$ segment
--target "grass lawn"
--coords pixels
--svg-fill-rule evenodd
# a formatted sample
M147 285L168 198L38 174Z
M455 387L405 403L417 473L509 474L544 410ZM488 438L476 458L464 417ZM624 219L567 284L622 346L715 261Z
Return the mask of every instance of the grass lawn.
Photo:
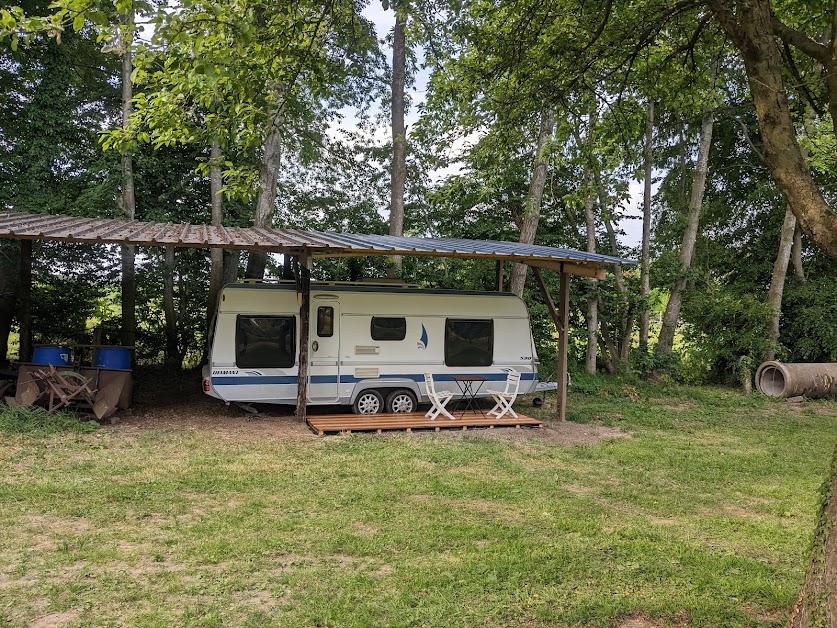
M808 401L801 407L721 389L629 384L604 378L583 381L587 394L571 393L568 416L572 422L619 428L629 436L567 445L561 429L316 437L287 421L269 418L229 425L235 412L205 401L206 426L177 424L177 407L162 409L169 422L142 421L156 411L151 406L123 424L86 433L0 434L0 625L263 626L722 626L783 626L802 583L818 498L837 434L837 403ZM212 411L224 414L224 430L213 421Z

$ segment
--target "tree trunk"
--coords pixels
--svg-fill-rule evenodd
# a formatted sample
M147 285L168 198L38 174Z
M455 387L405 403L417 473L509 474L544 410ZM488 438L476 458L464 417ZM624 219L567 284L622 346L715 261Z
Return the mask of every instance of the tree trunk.
M389 234L393 236L403 236L404 214L404 202L406 179L406 150L407 146L405 120L406 40L406 31L407 15L405 7L396 7L396 17L393 35L393 59L391 93L391 128L393 147L391 174L391 194ZM387 275L393 278L400 276L402 261L401 256L392 256Z
M222 284L225 285L231 283L235 283L238 279L240 260L240 251L236 250L224 251L224 272Z
M775 360L775 350L779 340L781 310L782 300L787 270L793 247L794 234L796 230L796 218L788 207L786 210L780 237L778 254L775 260L769 288L767 300L772 311L769 332L769 346L765 352L764 360Z
M708 170L708 164L714 125L714 116L711 111L704 115L701 126L699 147L696 165L692 179L691 195L686 228L683 235L679 259L680 265L663 318L655 353L659 356L667 357L671 355L682 302L683 293L687 284L687 277L692 264Z
M628 290L624 280L622 265L617 263L613 265L616 290L619 296L620 306L618 318L621 323L619 327L620 336L618 340L619 346L619 352L613 354L614 370L624 370L627 365L632 341L633 320L629 300ZM620 256L614 227L609 219L602 219L612 256ZM605 197L598 174L594 171L594 179L599 190L601 209L604 213ZM602 326L605 321L601 321Z
M520 243L530 244L534 242L540 215L541 202L545 185L548 157L546 151L549 140L553 134L555 116L554 110L550 108L544 108L541 113L539 133L533 170L523 214L519 239ZM510 275L509 284L511 292L522 298L528 266L524 264L513 264Z
M275 117L272 129L268 134L264 142L259 174L259 192L257 198L254 222L254 228L271 228L275 212L276 197L282 150L282 134L281 130L283 118L280 108ZM253 279L263 279L267 260L267 253L263 251L250 251L245 277ZM281 96L282 90L276 89L277 97Z
M121 245L121 297L122 343L129 346L135 345L136 333L136 291L135 246ZM121 46L122 64L121 70L122 92L122 127L129 127L132 108L133 88L131 75L133 70L132 57L132 45L135 32L134 11L133 2L127 12L122 18ZM127 220L135 220L136 207L132 159L129 150L123 149L121 156L121 173L122 179L121 208Z
M790 622L790 628L812 628L816 626L832 627L837 625L837 448L834 449L828 482L823 486L824 500L821 505L811 559L807 571L804 585L792 614Z
M175 250L173 246L166 246L164 251L163 288L164 288L163 299L165 322L166 350L166 361L170 366L177 363L178 347L177 316L174 301L174 284Z
M797 224L794 234L791 258L793 262L794 275L803 282L807 281L803 265L802 252L801 231Z
M649 99L647 107L646 129L644 151L644 187L643 210L643 227L641 251L641 267L640 271L641 289L640 334L639 341L640 351L646 355L648 351L648 342L650 322L650 310L649 306L650 288L650 242L652 178L653 158L653 143L654 103Z
M768 303L772 311L770 325L768 332L769 345L764 356L764 360L774 360L780 334L780 324L783 294L789 261L793 259L793 267L796 275L804 282L805 278L801 255L801 234L796 217L788 206L786 210L782 228L780 234L779 248L772 273L768 294ZM806 109L803 121L804 129L809 136L813 134L813 122L816 115L809 104ZM800 148L803 159L807 160L808 156L807 148ZM819 66L820 72L823 67Z
M599 344L602 351L602 355L605 362L605 367L611 375L617 373L620 361L620 357L618 348L606 320L600 318L600 325ZM601 300L599 294L599 301L598 308L601 309Z
M796 217L803 231L829 256L837 258L837 213L831 210L812 177L798 143L782 74L783 64L781 52L775 37L772 8L769 0L750 0L736 3L734 9L725 0L708 0L711 11L740 53L743 59L762 137L765 157L770 171L785 196L788 206ZM837 89L829 89L830 108L837 126ZM827 67L831 82L837 82L837 68Z
M222 173L221 162L223 157L218 139L216 137L212 143L210 154L210 183L211 205L211 225L220 227L223 223ZM211 325L218 303L219 294L223 284L224 266L224 251L220 248L212 248L210 252L211 260L211 266L207 310L207 326Z

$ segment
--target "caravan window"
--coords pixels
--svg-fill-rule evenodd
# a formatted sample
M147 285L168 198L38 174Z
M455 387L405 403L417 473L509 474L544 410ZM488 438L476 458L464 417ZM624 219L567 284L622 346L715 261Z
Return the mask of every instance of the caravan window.
M329 306L323 306L318 308L317 313L317 335L320 337L332 337L334 332L334 308Z
M447 319L445 337L445 364L449 366L490 366L493 362L493 350L494 320Z
M373 340L382 341L397 341L404 340L406 336L406 319L403 317L372 317L371 322L371 336Z
M296 326L295 316L260 316L238 315L236 329L236 363L238 367L249 368L287 368L295 365L296 342L295 340Z

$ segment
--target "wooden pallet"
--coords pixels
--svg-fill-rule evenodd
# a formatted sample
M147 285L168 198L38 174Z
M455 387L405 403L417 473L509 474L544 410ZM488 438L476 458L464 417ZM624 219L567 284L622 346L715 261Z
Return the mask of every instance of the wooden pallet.
M543 421L519 414L517 418L507 415L499 419L494 417L484 416L477 412L466 412L461 418L459 413L455 413L456 421L441 417L431 421L420 412L412 413L362 415L350 414L307 416L307 423L316 434L321 435L328 433L375 432L379 433L392 430L404 430L408 431L426 429L438 431L445 429L467 430L468 428L523 427L543 427Z

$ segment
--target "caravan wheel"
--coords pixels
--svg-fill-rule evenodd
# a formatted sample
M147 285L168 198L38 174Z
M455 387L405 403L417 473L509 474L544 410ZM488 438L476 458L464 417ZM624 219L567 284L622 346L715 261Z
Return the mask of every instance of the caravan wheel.
M382 412L384 404L383 396L378 391L369 389L371 390L365 390L358 395L353 405L353 410L355 414L376 414Z
M417 407L417 401L413 392L406 389L401 389L395 391L388 396L386 405L388 413L410 413L415 411Z

